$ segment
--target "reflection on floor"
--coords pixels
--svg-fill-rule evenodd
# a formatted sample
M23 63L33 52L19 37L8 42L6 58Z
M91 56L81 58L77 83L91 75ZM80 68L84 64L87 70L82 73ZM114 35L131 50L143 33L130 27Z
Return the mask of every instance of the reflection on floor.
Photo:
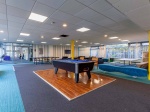
M91 74L91 79L89 80L86 73L81 73L79 76L79 83L75 83L74 75L75 74L70 72L66 73L66 71L62 70L59 69L59 70L57 74L58 75L54 74L54 69L51 69L47 70L42 70L34 71L34 73L50 85L55 89L69 100L75 99L76 98L87 93L96 89L105 85L114 81L116 80L113 78L108 77L99 75L97 75L94 73Z
M4 60L0 62L0 65L5 64L15 64L28 63L34 63L32 61L21 59L16 59L14 60L6 61Z

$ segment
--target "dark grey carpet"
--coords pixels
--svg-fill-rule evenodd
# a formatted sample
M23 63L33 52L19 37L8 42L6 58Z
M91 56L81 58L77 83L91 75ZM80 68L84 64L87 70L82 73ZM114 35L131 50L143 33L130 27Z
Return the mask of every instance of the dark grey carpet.
M16 75L19 85L24 105L26 112L150 112L150 86L145 84L130 81L122 79L118 79L115 81L105 86L78 98L74 100L70 101L69 101L63 96L50 86L47 84L33 73L34 70L47 69L53 68L52 66L47 64L35 65L27 64L29 65L15 65Z

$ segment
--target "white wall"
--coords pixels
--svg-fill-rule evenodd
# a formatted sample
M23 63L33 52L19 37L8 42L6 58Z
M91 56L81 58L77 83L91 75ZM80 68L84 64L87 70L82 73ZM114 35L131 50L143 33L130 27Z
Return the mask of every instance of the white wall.
M71 49L70 46L66 46L54 45L55 46L51 45L33 45L33 57L41 57L46 56L44 57L49 56L54 56L62 58L60 57L65 56L71 57L70 56L70 54L65 54L64 51L66 50L70 50ZM78 55L78 48L75 48L75 57L79 56ZM43 54L39 54L39 48L43 48Z
M33 57L39 57L46 56L44 57L49 56L53 56L53 46L51 45L33 45ZM43 48L43 54L39 54L39 48Z
M62 58L64 56L72 57L71 56L70 54L65 54L64 50L65 51L66 50L70 50L72 48L69 46L64 46L58 45L54 45L53 48L53 54L54 56ZM76 46L74 52L75 50L75 57L79 56L78 55L78 48Z
M86 47L84 48L79 48L79 56L84 56L89 57L90 55L90 47Z

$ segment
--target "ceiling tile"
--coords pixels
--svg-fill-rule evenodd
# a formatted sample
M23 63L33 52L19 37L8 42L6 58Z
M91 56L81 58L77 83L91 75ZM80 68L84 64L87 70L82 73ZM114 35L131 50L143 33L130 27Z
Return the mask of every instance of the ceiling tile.
M65 20L63 20L64 23L73 24L77 24L77 23L82 21L83 20L77 17L71 17L73 18L69 18Z
M112 4L116 3L117 2L121 0L106 0Z
M84 19L87 20L91 21L92 19L92 22L96 20L96 21L99 20L99 21L107 18L102 15L94 11L89 8L86 8L84 9L78 13L77 12L76 16Z
M57 26L61 27L63 23L64 22L55 18L49 18L42 24L48 24L52 26Z
M0 30L4 29L6 32L7 28L7 25L0 24Z
M103 14L109 18L115 21L115 22L119 22L124 20L127 19L127 16L126 16L114 8L112 8L108 10L101 13Z
M24 10L31 11L32 8L35 2L36 1L28 0L6 0L6 4L14 7L19 8Z
M80 27L87 27L91 29L92 28L96 27L97 25L92 23L85 20L81 20L83 21L77 23L76 25Z
M83 9L87 7L74 0L70 0L68 1L63 4L59 10L61 10L62 11L73 15L77 13Z
M97 20L97 24L102 25L100 26L108 27L114 24L117 24L115 22L107 18L98 22Z
M26 19L14 16L8 15L7 16L9 21L20 23L25 23Z
M21 29L23 26L23 24L13 22L9 21L8 22L8 26L16 27Z
M125 25L119 24L115 24L117 25L114 25L108 28L114 31L119 31L124 30L128 27L123 26Z
M16 33L21 31L21 28L14 27L12 26L8 26L8 31L11 32Z
M46 5L39 3L41 2L36 2L35 6L33 7L32 12L43 15L44 16L45 16L49 17L56 9L53 8Z
M83 4L88 6L98 0L75 0Z
M28 20L30 19L27 20L25 25L38 26L42 25L42 23L32 20Z
M6 5L4 4L0 4L0 13L2 13L6 14Z
M121 0L119 1L114 4L113 4L116 8L125 13L126 12L128 12L137 8L139 8L145 5L149 4L149 0Z
M131 20L143 28L146 27L148 28L149 26L149 29L146 30L149 30L150 28L149 21L150 19L150 5L146 5L146 6L138 8L135 10L128 12L127 15Z
M105 0L99 0L95 2L91 5L89 6L96 11L100 12L100 13L107 10L111 9L113 7Z
M6 20L6 14L2 13L0 13L0 19L5 20Z
M6 0L0 0L0 4L1 3L5 4L6 2Z
M27 19L29 17L30 13L31 12L27 11L17 8L11 6L7 6L7 14L10 15L18 17Z
M59 11L55 12L51 17L51 18L55 18L59 20L64 20L72 18L73 16L69 14Z
M38 0L36 1L40 1L39 2L54 8L57 9L67 0Z
M0 24L5 25L7 25L7 20L0 20Z

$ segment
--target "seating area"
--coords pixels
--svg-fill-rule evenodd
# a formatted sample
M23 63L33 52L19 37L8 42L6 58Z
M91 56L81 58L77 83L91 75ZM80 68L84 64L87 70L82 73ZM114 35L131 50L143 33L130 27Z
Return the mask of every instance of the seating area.
M150 53L150 0L0 0L0 112L150 112Z
M140 68L131 66L118 66L107 64L101 64L97 67L100 67L98 68L104 71L113 72L118 72L122 73L135 77L147 77L148 72L147 69Z

